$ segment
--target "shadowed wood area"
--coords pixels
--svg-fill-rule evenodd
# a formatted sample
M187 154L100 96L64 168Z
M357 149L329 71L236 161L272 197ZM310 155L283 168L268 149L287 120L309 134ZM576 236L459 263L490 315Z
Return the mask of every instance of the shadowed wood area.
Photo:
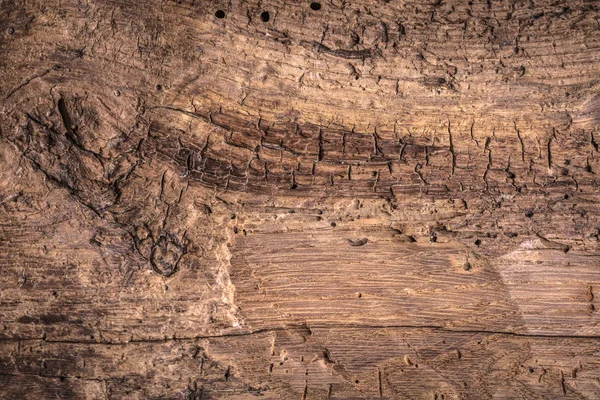
M600 399L600 320L596 295L600 295L600 153L600 2L591 0L429 0L425 1L345 0L300 1L210 0L0 0L0 399L414 399Z

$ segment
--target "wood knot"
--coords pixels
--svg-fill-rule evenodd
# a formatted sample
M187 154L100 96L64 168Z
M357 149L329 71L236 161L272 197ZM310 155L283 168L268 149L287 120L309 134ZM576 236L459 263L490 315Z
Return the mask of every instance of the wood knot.
M154 271L166 277L172 276L178 269L179 263L182 257L187 253L187 249L185 247L178 244L163 236L161 236L158 241L153 244L150 257L150 262Z

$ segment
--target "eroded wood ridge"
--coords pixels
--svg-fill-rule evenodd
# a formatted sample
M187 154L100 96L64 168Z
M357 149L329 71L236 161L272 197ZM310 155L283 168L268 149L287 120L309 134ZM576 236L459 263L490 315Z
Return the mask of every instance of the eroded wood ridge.
M4 0L0 6L0 398L179 399L395 399L600 398L600 328L595 294L600 283L598 171L600 5L593 1L344 1L300 2L212 1Z

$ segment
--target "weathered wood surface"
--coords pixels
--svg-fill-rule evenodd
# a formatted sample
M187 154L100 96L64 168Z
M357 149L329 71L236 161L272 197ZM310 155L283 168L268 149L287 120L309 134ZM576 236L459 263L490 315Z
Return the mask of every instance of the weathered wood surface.
M1 0L0 17L0 399L242 399L258 397L277 399L600 399L600 329L596 297L600 290L600 196L598 192L600 99L600 3L593 1L321 1L320 8L308 2L207 1Z

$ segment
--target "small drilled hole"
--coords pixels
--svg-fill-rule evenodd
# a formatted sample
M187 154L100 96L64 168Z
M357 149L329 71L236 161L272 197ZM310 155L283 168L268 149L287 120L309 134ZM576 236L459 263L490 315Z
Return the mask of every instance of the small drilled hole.
M315 11L317 11L321 9L321 4L317 2L313 2L310 4L310 8Z
M225 12L222 10L217 10L215 13L215 17L220 19L225 18Z
M268 22L270 19L270 15L268 11L265 11L260 14L260 19L264 22Z

